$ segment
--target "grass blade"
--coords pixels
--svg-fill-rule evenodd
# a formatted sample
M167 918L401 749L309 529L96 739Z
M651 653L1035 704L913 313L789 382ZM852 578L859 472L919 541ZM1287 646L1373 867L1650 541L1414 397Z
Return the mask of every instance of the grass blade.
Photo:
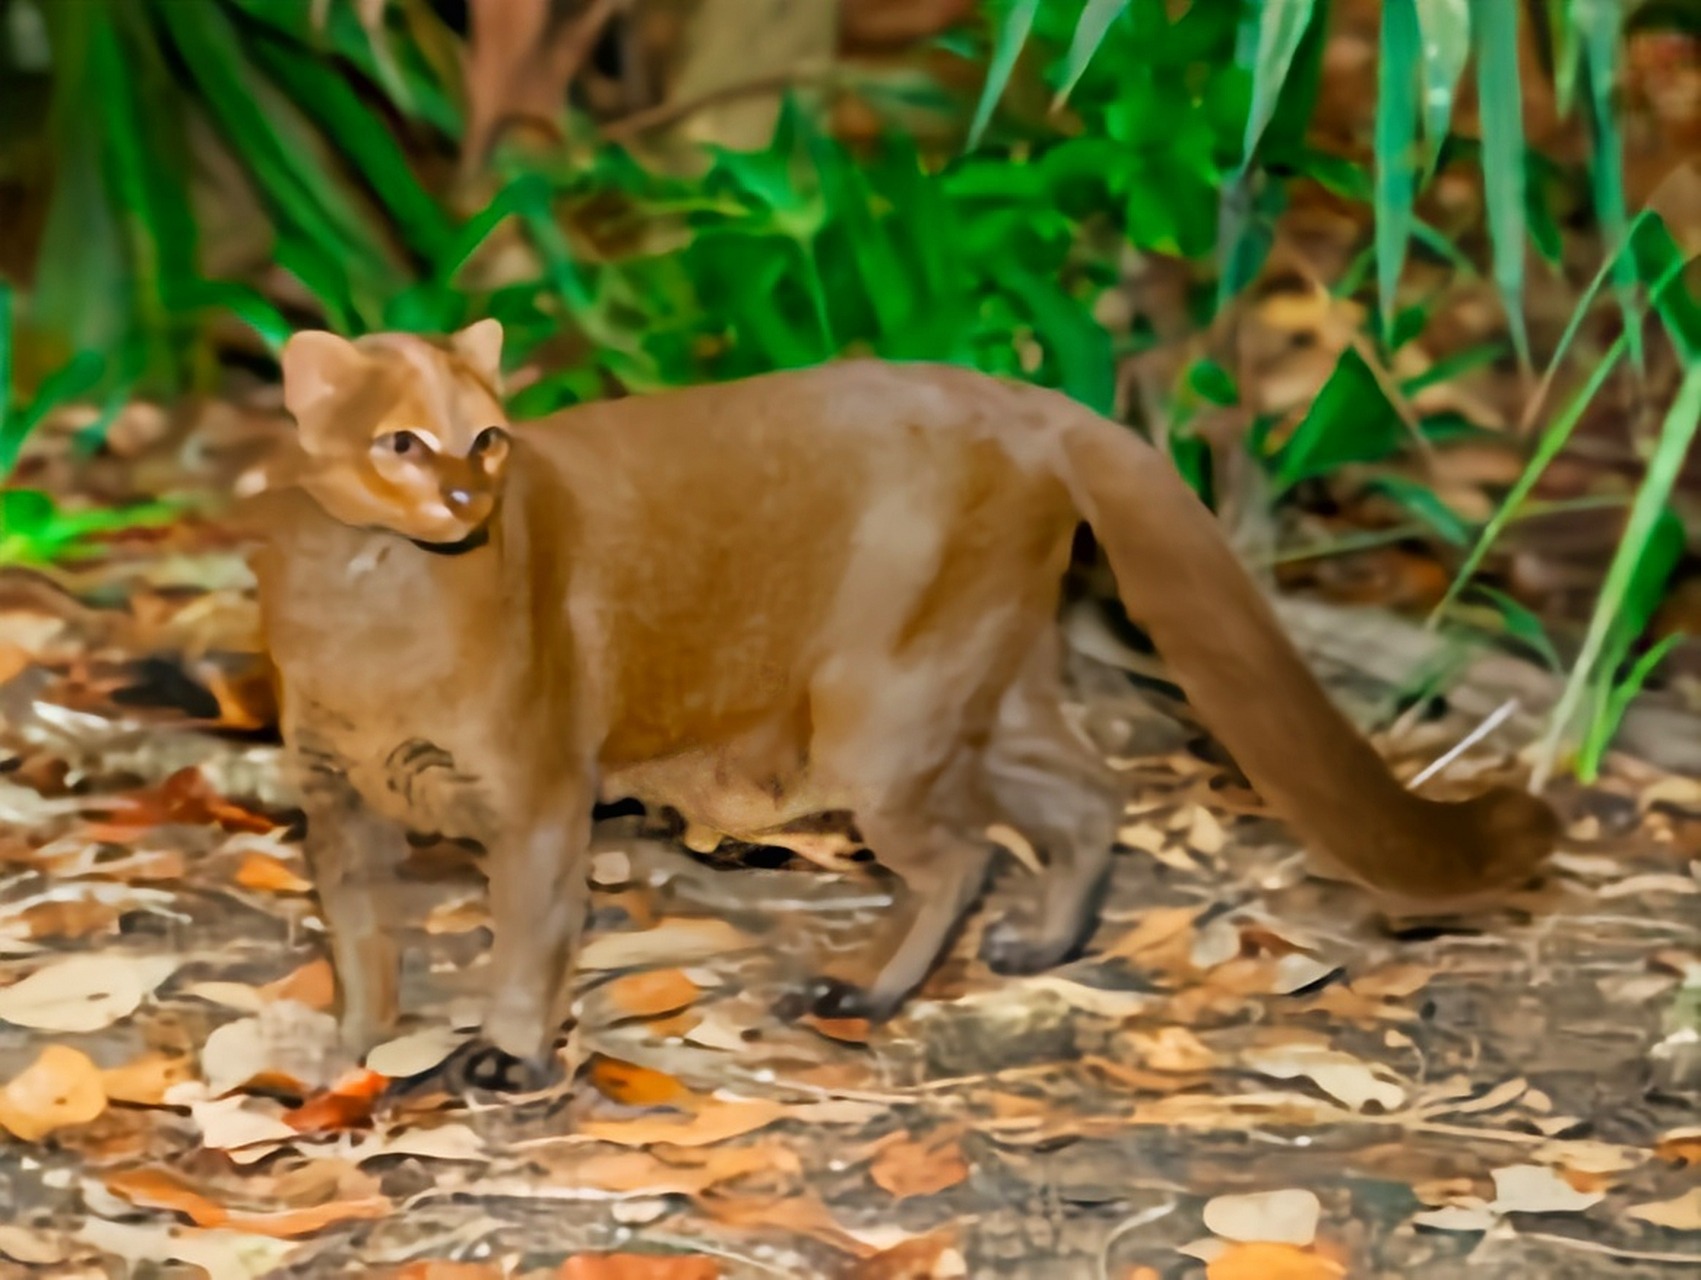
M1663 425L1646 473L1632 503L1626 529L1610 565L1583 644L1539 748L1532 788L1539 789L1551 775L1565 736L1580 709L1607 639L1624 605L1640 563L1649 546L1685 458L1701 424L1701 362L1690 366Z
M1021 51L1031 31L1040 0L1014 0L998 29L985 84L971 126L967 142L967 150L977 148L997 103L1002 97Z
M1257 44L1252 68L1253 82L1251 101L1243 142L1242 171L1249 167L1259 142L1275 112L1280 94L1311 19L1315 0L1261 0Z
M1573 15L1581 41L1589 95L1589 114L1595 157L1589 169L1597 215L1604 231L1607 249L1614 254L1627 241L1628 221L1623 176L1623 151L1613 99L1623 18L1620 0L1575 0ZM1615 255L1614 282L1630 343L1631 362L1640 375L1645 369L1642 335L1642 319L1636 295L1636 265L1629 255Z
M1584 741L1579 750L1577 773L1584 783L1593 782L1598 775L1607 748L1615 736L1632 702L1667 655L1688 637L1682 631L1665 637L1642 654L1619 683L1608 690L1601 709L1591 720Z
M1087 0L1075 30L1064 63L1063 78L1053 103L1053 110L1060 108L1067 100L1102 43L1112 24L1128 6L1131 0Z
M16 457L11 444L12 401L13 293L11 286L0 279L0 482L9 474Z
M1493 247L1493 275L1503 300L1514 345L1525 369L1531 362L1523 302L1526 243L1525 182L1525 143L1522 114L1518 41L1518 5L1509 0L1472 0L1473 33L1476 48L1482 142L1482 162L1490 234Z
M1423 61L1416 0L1385 0L1382 15L1377 104L1374 132L1375 174L1375 236L1383 341L1392 333L1398 286L1411 238L1417 175L1416 150L1419 118L1415 66Z
M1422 55L1419 60L1423 84L1423 126L1428 145L1424 179L1431 177L1443 142L1450 128L1457 85L1469 56L1471 31L1469 0L1416 0L1418 23L1421 31Z

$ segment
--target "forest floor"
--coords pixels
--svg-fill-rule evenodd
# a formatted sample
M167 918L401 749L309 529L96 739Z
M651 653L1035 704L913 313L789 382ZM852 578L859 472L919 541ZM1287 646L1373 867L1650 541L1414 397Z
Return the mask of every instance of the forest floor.
M1359 1277L1674 1275L1700 1266L1701 784L1625 757L1599 786L1564 791L1569 837L1546 880L1486 919L1390 931L1356 891L1304 877L1291 842L1119 676L1081 660L1078 709L1127 782L1128 810L1104 921L1086 958L1033 979L999 979L975 958L983 924L1023 896L1026 873L1014 855L951 958L898 1020L884 1027L779 1020L771 1006L813 957L853 954L891 898L885 880L824 844L813 856L696 857L633 817L603 824L569 1086L532 1098L481 1093L460 1074L489 939L475 855L454 847L417 848L408 885L407 1034L360 1066L337 1049L323 940L254 670L229 656L254 622L242 560L210 527L189 522L116 540L81 570L0 573L0 1114L1 1276L169 1275L620 1280L756 1277L1300 1280ZM1438 754L1473 726L1458 716L1411 728L1399 741L1402 768ZM1356 678L1322 663L1338 689Z

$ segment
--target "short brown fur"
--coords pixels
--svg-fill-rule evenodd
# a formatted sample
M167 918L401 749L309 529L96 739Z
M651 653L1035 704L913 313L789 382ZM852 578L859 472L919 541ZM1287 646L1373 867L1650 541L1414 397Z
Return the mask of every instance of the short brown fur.
M1557 823L1541 801L1505 788L1453 805L1410 795L1323 693L1206 511L1158 452L1061 395L948 367L858 361L577 408L545 421L510 427L494 395L500 332L488 321L439 346L412 337L299 335L284 353L286 399L301 428L297 486L265 498L269 542L256 556L265 626L282 681L283 733L309 816L308 850L330 930L348 1040L368 1044L395 1020L397 958L385 887L410 827L479 839L488 849L494 936L486 1035L507 1053L535 1058L560 1023L586 901L585 858L593 800L625 796L676 808L700 829L755 840L807 815L848 810L876 856L907 883L916 907L869 987L828 986L817 1002L826 1011L885 1016L924 978L985 877L989 822L1012 824L1042 851L1048 871L1035 919L989 930L989 958L1006 970L1042 969L1069 954L1089 933L1121 806L1105 768L1062 717L1056 604L1073 534L1085 517L1105 547L1130 615L1147 628L1202 718L1324 865L1416 906L1466 906L1524 878L1551 851ZM396 453L396 431L417 431L432 447Z

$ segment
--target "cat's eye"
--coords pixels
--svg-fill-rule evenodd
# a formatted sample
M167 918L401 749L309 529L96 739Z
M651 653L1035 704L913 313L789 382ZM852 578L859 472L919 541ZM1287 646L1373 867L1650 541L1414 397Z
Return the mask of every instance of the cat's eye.
M388 434L387 440L390 450L397 455L407 455L422 447L423 443L415 433L407 430L399 430Z
M506 431L499 427L491 426L485 428L478 433L472 444L471 453L475 455L483 453L506 441L508 437Z

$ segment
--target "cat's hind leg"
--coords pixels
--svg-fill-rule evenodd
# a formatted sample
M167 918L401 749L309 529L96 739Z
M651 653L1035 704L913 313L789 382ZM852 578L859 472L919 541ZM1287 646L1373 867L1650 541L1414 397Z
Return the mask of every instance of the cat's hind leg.
M982 955L999 973L1031 973L1055 966L1077 954L1094 932L1122 806L1112 774L1098 754L1076 735L1063 714L1055 644L1050 639L1037 649L1021 679L1005 694L991 741L983 755L984 788L1002 819L1032 841L1045 863L1038 909L1028 920L1003 919L988 927Z

